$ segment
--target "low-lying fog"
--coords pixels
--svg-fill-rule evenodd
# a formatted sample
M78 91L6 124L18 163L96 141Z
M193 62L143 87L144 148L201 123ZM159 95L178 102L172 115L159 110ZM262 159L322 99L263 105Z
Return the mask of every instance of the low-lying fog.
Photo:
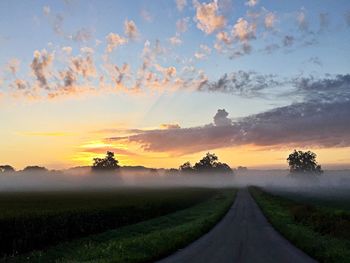
M234 176L226 175L205 175L201 174L185 175L180 173L174 174L165 171L139 170L135 169L131 170L121 170L116 173L100 173L92 174L88 168L79 170L69 170L61 172L52 172L30 173L20 172L0 174L0 191L33 191L89 189L93 188L102 189L106 189L124 187L177 187L186 186L191 187L195 186L204 187L241 187L250 185L254 185L274 189L284 189L292 191L296 191L307 190L321 194L334 193L343 193L350 190L350 170L336 171L332 170L326 171L321 175L317 176L311 175L304 178L297 178L288 176L288 170L258 170L236 171Z

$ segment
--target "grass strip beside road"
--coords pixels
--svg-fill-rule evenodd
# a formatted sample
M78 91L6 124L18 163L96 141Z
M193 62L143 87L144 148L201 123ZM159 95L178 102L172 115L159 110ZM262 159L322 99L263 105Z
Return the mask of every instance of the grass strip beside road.
M179 249L184 247L198 238L210 230L226 213L233 203L236 193L234 189L224 189L218 191L214 196L207 200L194 206L171 214L135 224L88 237L60 244L45 251L37 251L30 254L4 259L7 262L97 262L101 263L106 262L121 262L125 263L138 262L153 262L174 252Z
M271 224L283 235L295 245L320 262L349 262L350 256L349 223L349 215L347 212L339 213L339 209L330 210L332 209L318 207L296 202L282 197L273 195L255 187L249 189L257 203Z

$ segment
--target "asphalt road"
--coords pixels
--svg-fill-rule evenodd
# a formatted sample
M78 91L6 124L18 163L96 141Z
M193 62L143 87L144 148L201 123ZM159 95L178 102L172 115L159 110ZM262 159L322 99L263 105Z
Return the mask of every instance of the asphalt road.
M223 219L209 232L196 241L185 248L162 260L157 263L236 263L247 262L255 263L262 262L266 263L270 262L287 263L299 263L318 262L316 261L294 246L277 232L273 228L268 222L257 205L254 200L246 189L241 189L237 194L235 202Z

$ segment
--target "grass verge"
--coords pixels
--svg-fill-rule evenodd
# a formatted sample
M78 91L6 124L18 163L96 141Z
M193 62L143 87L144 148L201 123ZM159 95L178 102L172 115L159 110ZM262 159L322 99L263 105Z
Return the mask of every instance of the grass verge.
M349 214L346 212L339 212L339 210L332 210L328 208L323 208L295 202L281 197L273 195L255 187L251 187L249 190L267 218L270 222L277 230L294 244L314 258L322 262L349 262L350 256L350 251L349 228Z
M125 263L144 262L153 262L185 246L209 231L226 213L232 204L236 191L229 189L219 190L219 191L209 199L192 207L161 217L106 232L88 237L60 244L45 251L37 251L30 254L9 258L4 258L3 261L10 262L97 262L121 262Z

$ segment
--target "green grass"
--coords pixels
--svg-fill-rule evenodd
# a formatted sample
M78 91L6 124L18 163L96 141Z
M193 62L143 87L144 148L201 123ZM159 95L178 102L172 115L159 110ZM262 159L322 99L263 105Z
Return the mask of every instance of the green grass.
M12 258L6 258L2 261L11 262L100 262L121 262L125 263L138 262L152 262L173 252L185 246L207 232L220 220L230 207L234 199L236 191L231 189L222 189L216 191L214 195L205 201L186 209L150 220L80 239L60 244L45 251L39 251L29 254Z
M57 192L15 193L0 193L0 256L17 254L43 248L76 238L82 237L131 224L154 218L186 208L207 200L218 192L213 189L187 188L153 189L129 188L104 191L79 191Z
M323 207L313 206L309 204L300 203L278 196L273 195L253 186L250 191L265 215L275 228L295 245L307 253L321 262L349 262L350 256L350 220L350 216L348 212L337 209L332 210L330 207Z
M324 207L325 206L333 209L346 210L350 210L350 193L349 189L320 188L316 189L305 189L301 188L297 192L289 189L274 189L271 191L273 194L281 196L295 201L300 203L304 203L312 205L320 206Z

